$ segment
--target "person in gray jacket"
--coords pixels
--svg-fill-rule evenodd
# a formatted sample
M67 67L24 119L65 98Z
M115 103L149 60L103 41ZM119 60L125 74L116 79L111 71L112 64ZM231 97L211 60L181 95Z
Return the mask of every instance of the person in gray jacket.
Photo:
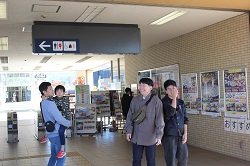
M139 88L140 94L132 99L126 121L126 139L132 142L133 158L133 166L141 166L141 162L142 156L144 149L146 154L147 166L156 166L155 157L156 146L160 145L163 134L164 125L163 114L163 109L161 100L157 96L153 96L150 102L148 103L146 111L146 115L144 119L140 124L136 124L132 122L131 118L133 113L137 111L144 106L149 99L151 95L151 91L153 87L153 81L148 78L142 78L139 82Z

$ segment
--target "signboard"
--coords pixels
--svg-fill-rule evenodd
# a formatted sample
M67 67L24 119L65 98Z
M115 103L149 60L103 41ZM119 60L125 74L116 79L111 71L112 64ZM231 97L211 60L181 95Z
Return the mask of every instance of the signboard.
M202 109L201 111L202 115L210 115L215 117L221 115L221 113L219 110L220 95L219 82L219 71L213 71L211 72L206 72L200 73L200 78L201 84L200 82L201 90L201 101Z
M102 116L111 116L110 101L110 96L109 91L91 91L91 93L92 103L96 104L97 114L97 115Z
M195 73L190 73L188 74L183 74L181 75L182 87L182 98L185 103L186 108L187 112L187 113L194 114L199 114L199 112L197 108L198 91L197 80L197 74Z
M79 39L54 39L42 38L39 38L35 39L34 53L80 53L80 50Z
M244 118L244 119L248 118L248 104L247 85L247 72L246 68L232 68L234 69L225 70L223 75L224 77L224 89L225 97L224 95L225 101L225 116L227 117Z
M81 104L89 104L90 102L90 94L89 85L76 85L76 105Z
M95 104L81 104L83 105L78 105L76 106L75 123L75 133L95 133L96 131L96 108Z

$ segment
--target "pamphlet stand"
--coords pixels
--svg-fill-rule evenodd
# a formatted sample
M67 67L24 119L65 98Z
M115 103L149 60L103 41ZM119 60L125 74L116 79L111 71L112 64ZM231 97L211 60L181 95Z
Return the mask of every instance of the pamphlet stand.
M35 135L34 135L37 140L41 140L45 135L45 129L42 116L41 111L37 111L37 118L35 120L35 126L36 124L35 131Z
M8 112L7 115L7 130L8 136L7 141L8 143L13 142L19 142L18 137L18 124L17 113L15 112Z

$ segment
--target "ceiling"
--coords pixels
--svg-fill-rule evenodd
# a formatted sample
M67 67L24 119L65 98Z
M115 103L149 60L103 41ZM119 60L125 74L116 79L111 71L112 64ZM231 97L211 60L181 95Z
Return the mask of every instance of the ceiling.
M108 63L112 60L117 60L117 58L123 58L125 55L92 55L94 54L76 55L71 54L63 55L32 55L32 45L31 26L34 21L49 21L74 22L83 12L88 6L101 6L106 8L90 22L97 23L108 23L131 24L137 24L141 30L141 44L142 50L146 48L159 43L176 37L199 29L244 13L242 12L208 10L167 7L134 5L98 3L64 1L30 0L7 0L7 20L0 20L0 36L8 36L9 40L9 51L0 51L0 57L9 56L9 64L0 64L0 71L3 71L2 67L8 67L8 71L14 72L33 71L36 66L41 66L39 70L35 71L62 71L65 67L72 66L66 70L87 70L103 64ZM153 26L148 24L175 10L180 10L187 11L188 13L161 26ZM60 6L58 13L38 12L32 12L32 4L43 5L55 5ZM75 63L75 62L87 56L91 56L93 57L81 63ZM45 63L39 63L45 56L53 56ZM25 27L25 33L21 30Z

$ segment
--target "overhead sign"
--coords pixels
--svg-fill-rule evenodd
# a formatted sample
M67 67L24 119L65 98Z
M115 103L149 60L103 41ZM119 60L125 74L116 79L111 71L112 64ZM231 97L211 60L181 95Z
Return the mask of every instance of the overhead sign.
M79 39L50 39L38 38L40 39L35 39L35 49L33 53L80 53L80 50Z

